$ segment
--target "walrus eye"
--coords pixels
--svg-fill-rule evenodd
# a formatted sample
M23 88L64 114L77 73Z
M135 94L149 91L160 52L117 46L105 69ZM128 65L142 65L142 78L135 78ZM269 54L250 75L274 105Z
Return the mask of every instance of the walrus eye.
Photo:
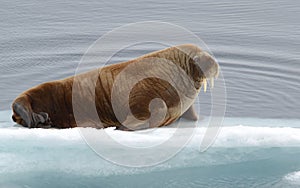
M196 55L193 59L195 63L200 63L200 57Z

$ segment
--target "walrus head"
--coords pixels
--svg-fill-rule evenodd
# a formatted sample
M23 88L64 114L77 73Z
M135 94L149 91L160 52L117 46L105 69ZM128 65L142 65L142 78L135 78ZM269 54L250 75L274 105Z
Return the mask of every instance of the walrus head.
M214 86L214 79L218 77L219 71L219 66L215 59L209 54L208 53L204 51L201 51L195 54L193 58L194 69L193 72L193 78L195 82L195 88L198 89L201 87L201 83L203 85L204 91L205 93L207 89L207 80L211 81L210 82L210 87L213 88Z
M176 46L167 51L167 54L170 54L167 58L179 65L190 77L194 82L194 86L198 91L201 87L201 85L203 85L204 91L205 93L207 89L207 82L209 79L210 83L210 87L213 88L214 84L214 79L218 77L219 71L219 66L216 60L208 53L197 46L192 44L185 44L177 46Z
M219 66L216 60L208 53L197 46L193 44L183 44L176 46L172 47L156 52L151 53L141 57L157 57L168 60L181 67L186 73L194 83L194 86L198 91L203 83L204 91L206 91L207 87L207 82L209 79L211 89L214 85L214 79L218 77L219 71Z

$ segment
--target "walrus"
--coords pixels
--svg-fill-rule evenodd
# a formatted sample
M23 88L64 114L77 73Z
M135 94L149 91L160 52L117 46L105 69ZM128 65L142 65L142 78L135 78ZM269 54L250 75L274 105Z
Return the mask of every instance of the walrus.
M147 54L132 60L102 67L85 73L59 80L44 83L30 89L22 93L13 101L12 106L13 113L12 117L13 121L25 127L32 128L57 128L90 127L102 128L111 127L122 130L137 130L152 127L159 127L168 125L182 117L193 120L197 120L197 115L195 111L193 103L201 88L206 92L207 80L211 81L210 86L213 86L214 78L218 77L219 66L215 59L208 53L204 51L197 46L192 44L183 44ZM170 77L173 81L173 85L165 80L155 77L148 77L139 81L131 88L127 102L128 104L130 113L126 112L122 113L121 118L117 117L113 107L114 103L122 104L124 97L122 99L122 90L113 93L114 83L122 73L128 66L132 66L131 70L127 73L132 80L135 75L151 75L156 72L159 75ZM90 115L90 105L94 105L101 123L96 123L95 117ZM125 76L122 83L119 87L127 88L127 77ZM82 107L78 103L73 101L74 96L85 103ZM179 67L178 72L170 69L170 63L175 67ZM149 119L152 115L160 116L157 120ZM141 122L149 120L147 126L141 125ZM77 109L80 109L80 114L75 116ZM145 64L142 66L135 66L141 62ZM179 76L183 71L186 76ZM112 95L117 99L112 102ZM160 99L157 103L153 103L156 99ZM75 91L75 79L77 88Z

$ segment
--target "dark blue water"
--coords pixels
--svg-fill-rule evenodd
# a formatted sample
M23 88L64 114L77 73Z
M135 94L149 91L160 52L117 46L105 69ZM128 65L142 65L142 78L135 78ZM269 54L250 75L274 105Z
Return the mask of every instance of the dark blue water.
M94 186L113 187L125 186L130 187L184 187L299 187L300 172L299 128L290 129L289 127L300 127L300 26L299 22L300 12L300 4L294 0L240 1L226 0L221 2L209 1L146 1L142 2L126 1L38 1L31 0L27 1L1 0L0 17L0 120L2 135L9 135L1 138L0 149L0 186L5 187L69 187L90 187ZM101 160L81 140L79 146L68 140L61 145L47 145L39 133L30 134L20 138L19 130L10 129L14 124L9 120L11 103L15 97L23 91L40 83L73 75L83 54L93 42L106 33L117 27L140 21L157 21L170 22L186 28L194 33L204 41L219 62L226 84L227 97L225 125L230 127L233 134L225 135L223 141L234 140L225 146L233 149L221 149L222 156L226 159L221 164L215 161L222 161L214 148L206 158L193 152L194 157L183 159L191 153L185 152L165 165L169 168L162 167L134 170L120 167ZM159 50L159 46L139 45L139 49L123 51L116 55L118 61L131 59L150 51ZM247 126L258 128L248 134L238 131L237 125L243 125L247 132ZM283 130L265 130L264 127L284 127ZM47 158L49 147L56 151ZM204 167L197 163L201 159L208 164ZM108 173L98 173L103 165ZM249 152L249 147L253 148L250 157L246 157ZM70 158L74 159L75 167L70 164ZM70 133L58 133L63 135L74 134ZM258 145L252 140L258 139ZM204 99L210 94L203 94ZM40 146L34 142L45 144ZM187 160L187 164L181 162Z

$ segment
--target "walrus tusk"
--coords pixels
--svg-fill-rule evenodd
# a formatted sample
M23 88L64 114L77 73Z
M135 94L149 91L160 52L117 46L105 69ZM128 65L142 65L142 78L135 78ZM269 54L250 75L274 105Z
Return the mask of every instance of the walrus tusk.
M207 90L207 80L205 79L203 80L204 92L208 91Z
M213 89L214 87L214 78L211 78L210 81L210 88Z

